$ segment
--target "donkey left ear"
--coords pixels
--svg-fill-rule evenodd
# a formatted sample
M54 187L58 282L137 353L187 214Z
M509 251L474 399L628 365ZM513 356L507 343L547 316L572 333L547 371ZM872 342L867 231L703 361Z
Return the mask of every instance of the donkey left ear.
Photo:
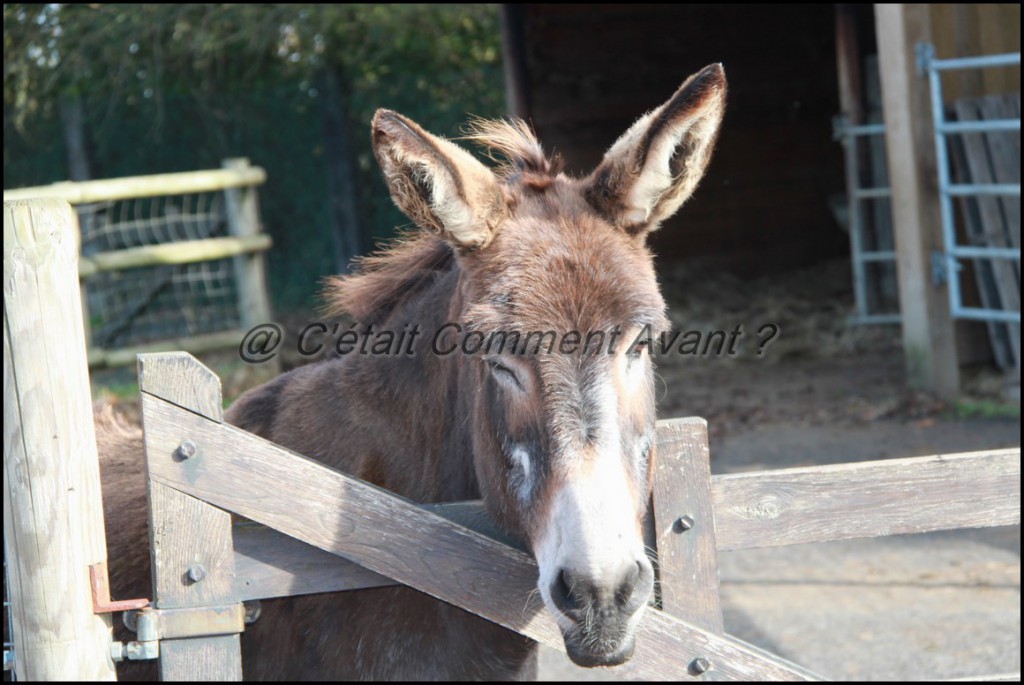
M373 148L393 199L399 208L420 227L435 231L457 247L472 250L486 246L492 239L506 213L505 198L494 174L468 152L451 142L428 133L413 121L393 111L381 109L374 116L372 128Z
M670 100L642 117L609 149L601 163L585 182L585 194L589 202L613 223L632 235L638 235L657 228L660 222L672 215L693 192L707 165L724 112L726 89L726 78L721 64L712 64L687 79Z

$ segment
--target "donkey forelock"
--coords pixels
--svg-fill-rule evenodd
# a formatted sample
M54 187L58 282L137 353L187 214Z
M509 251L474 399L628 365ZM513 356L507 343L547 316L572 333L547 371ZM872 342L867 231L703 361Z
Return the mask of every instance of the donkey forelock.
M461 139L475 142L483 146L488 152L490 158L498 163L494 173L509 181L520 181L536 189L543 189L562 171L564 164L562 158L558 155L548 158L532 130L525 121L515 118L504 120L490 120L479 118L470 122L467 132Z

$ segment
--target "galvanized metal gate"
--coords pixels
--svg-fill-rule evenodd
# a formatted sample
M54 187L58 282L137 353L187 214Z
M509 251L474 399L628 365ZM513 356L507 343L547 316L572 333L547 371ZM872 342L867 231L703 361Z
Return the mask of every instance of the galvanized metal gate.
M929 79L937 160L937 181L941 206L943 250L932 255L932 278L936 284L948 283L951 318L988 322L999 366L1020 366L1020 216L1019 141L1015 150L1004 150L1002 169L1016 168L1015 179L1000 178L1000 173L980 174L984 179L955 180L953 164L969 154L959 136L1020 131L1019 94L1016 107L1008 110L1017 117L969 120L958 102L958 120L950 120L943 97L942 74L951 71L1019 66L1021 53L937 60L933 45L921 43L917 48L920 74ZM878 288L868 265L896 261L896 252L869 247L865 203L891 198L891 189L886 185L863 186L862 156L857 151L860 138L886 135L885 123L852 124L844 117L836 117L834 137L844 145L855 309L851 324L899 323L901 314L873 311L870 294ZM958 243L954 198L964 199L963 218L970 225L976 212L966 202L986 203L987 219L1000 214L1003 225L998 231L987 225L966 226L970 244ZM964 302L963 261L973 261L978 272L981 306L969 306ZM1010 198L1018 198L1012 211L1005 206ZM891 231L891 226L873 226L874 231ZM1016 154L1015 165L1005 161ZM998 283L986 286L985 277Z
M1021 323L1020 311L966 306L963 302L960 278L960 260L1015 260L1019 264L1021 256L1020 246L966 245L957 244L953 204L953 197L984 196L1020 196L1020 183L956 183L952 182L949 149L950 135L1020 130L1020 117L990 121L947 121L943 97L941 74L946 71L1020 65L1020 53L953 59L936 60L934 46L922 43L918 47L919 67L929 78L934 123L937 166L944 245L944 252L936 258L935 269L937 278L945 280L948 284L951 314L954 318Z

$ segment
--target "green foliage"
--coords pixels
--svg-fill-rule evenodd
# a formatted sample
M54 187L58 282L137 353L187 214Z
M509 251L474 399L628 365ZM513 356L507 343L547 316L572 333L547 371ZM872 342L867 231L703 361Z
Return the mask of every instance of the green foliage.
M955 402L950 412L953 418L960 420L969 419L1020 419L1020 405L989 399L981 399L961 398Z
M369 121L376 107L399 109L435 132L454 137L468 114L497 117L505 113L497 5L400 5L378 4L321 5L153 4L4 5L4 175L7 188L55 182L67 177L60 113L62 99L78 99L85 115L92 176L102 178L218 167L223 158L244 156L268 171L268 182L260 191L262 217L276 244L269 257L272 295L277 310L312 305L320 278L334 271L328 209L321 84L328 73L340 84L358 169L359 213L373 240L391 237L394 225L406 222L388 199L369 147Z

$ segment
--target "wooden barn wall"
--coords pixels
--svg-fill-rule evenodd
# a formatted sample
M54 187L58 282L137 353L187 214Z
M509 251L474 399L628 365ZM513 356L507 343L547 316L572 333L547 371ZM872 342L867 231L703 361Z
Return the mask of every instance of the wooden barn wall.
M835 15L833 6L632 5L520 5L511 10L513 23L518 18L526 112L547 149L563 153L569 172L588 172L599 161L605 149L641 114L665 101L689 74L712 62L723 62L730 85L726 117L713 161L695 197L652 238L652 246L662 259L714 254L745 273L763 273L808 263L848 251L848 238L831 216L826 198L844 190L841 148L832 138L831 120L838 110L835 52Z
M1021 8L1019 4L996 4L990 3L962 4L931 4L932 34L938 58L962 57L1020 52L1021 40ZM945 102L950 103L962 97L974 97L991 94L1020 93L1020 66L980 70L960 71L944 77L943 88Z

